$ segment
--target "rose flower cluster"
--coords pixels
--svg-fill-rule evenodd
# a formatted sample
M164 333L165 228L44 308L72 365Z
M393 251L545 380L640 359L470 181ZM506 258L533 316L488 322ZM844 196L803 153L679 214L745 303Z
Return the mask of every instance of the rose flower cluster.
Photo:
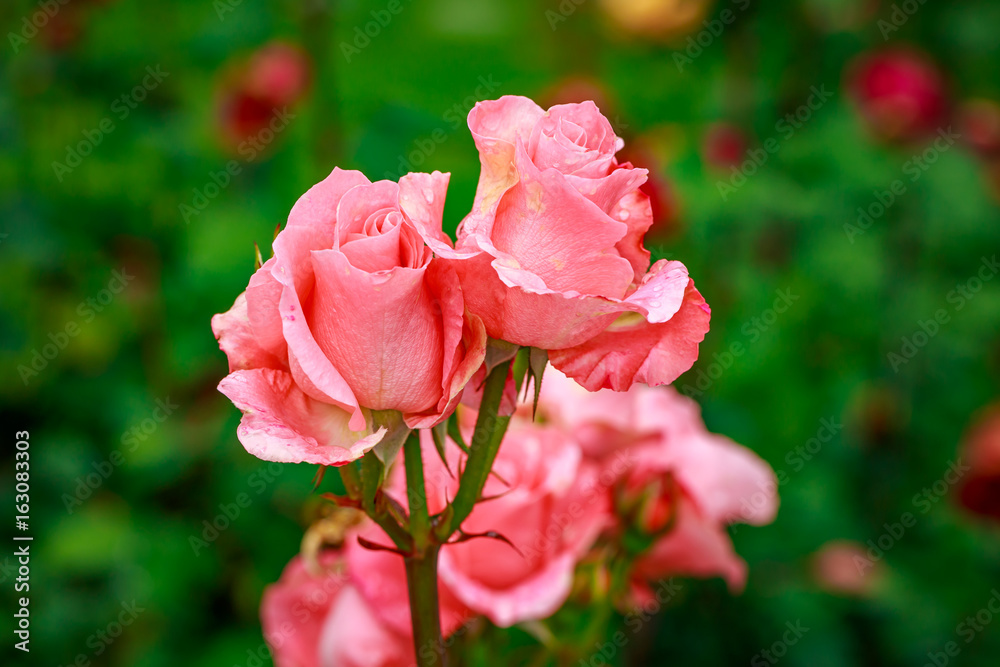
M211 322L231 371L218 388L244 413L237 434L247 451L264 460L337 466L348 492L336 505L359 518L335 546L293 561L263 602L264 627L278 665L432 664L419 637L446 637L471 619L487 618L499 627L549 617L579 589L581 563L586 563L597 599L638 600L648 582L675 574L722 577L737 590L746 574L724 530L730 522L766 523L775 513L776 498L748 507L741 499L774 485L770 469L749 451L706 431L693 402L664 387L692 366L709 325L710 310L680 261L652 261L642 239L654 221L648 196L641 190L648 173L615 157L624 144L592 101L542 109L528 98L509 96L477 104L467 119L480 156L481 173L475 198L453 241L441 228L449 175L423 172L373 183L359 172L337 169L296 201L285 226L232 308ZM515 398L533 382L535 399L520 406Z
M734 551L725 526L737 522L759 525L771 522L777 510L777 496L768 494L766 504L746 501L762 489L776 489L775 473L751 451L706 429L695 402L672 389L637 386L624 394L607 390L589 393L555 369L546 370L537 415L532 419L532 405L519 405L493 469L497 474L486 484L487 501L478 504L463 526L469 534L496 530L509 544L486 539L457 543L442 550L440 566L442 622L447 644L456 641L482 617L501 627L548 618L566 604L580 604L582 586L596 587L588 565L597 561L602 573L611 558L625 559L629 565L626 579L595 584L599 590L588 590L582 603L593 603L595 594L626 610L654 594L650 585L674 576L723 577L733 592L743 588L747 566ZM311 573L299 556L287 566L281 580L266 590L261 611L265 636L279 667L378 666L414 665L413 647L402 560L387 551L371 551L357 541L386 544L387 538L375 524L365 520L347 532L342 549L324 551ZM455 492L456 482L429 443L423 448L428 484L427 501L432 512L440 510ZM404 505L408 502L401 474L390 474L387 491ZM462 453L448 441L449 466L454 472ZM465 405L458 408L461 423L467 424L475 417Z

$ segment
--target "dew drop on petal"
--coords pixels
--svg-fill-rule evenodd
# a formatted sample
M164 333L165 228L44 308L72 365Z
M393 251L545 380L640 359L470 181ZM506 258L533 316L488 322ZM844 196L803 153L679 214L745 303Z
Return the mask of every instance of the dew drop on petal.
M428 204L432 204L434 200L434 195L433 191L428 189L424 191L424 195L426 200Z
M629 211L627 210L622 210L620 213L620 219L624 221L628 219L630 215Z
M654 308L658 308L662 305L660 301L655 301L655 300L650 302L650 305Z

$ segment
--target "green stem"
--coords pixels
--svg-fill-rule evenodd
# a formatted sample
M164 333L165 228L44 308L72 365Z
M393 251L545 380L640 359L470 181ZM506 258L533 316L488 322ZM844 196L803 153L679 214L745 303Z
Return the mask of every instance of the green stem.
M404 443L404 461L407 487L410 527L410 533L413 539L415 554L419 556L427 548L430 536L430 520L428 510L420 439L417 432L411 432Z
M339 467L339 469L349 495L357 500L360 500L364 511L376 524L380 526L399 549L407 551L412 547L412 541L406 529L393 517L378 485L382 472L382 465L373 452L368 452L361 461Z
M426 548L421 555L415 554L404 558L407 578L416 659L418 667L447 667L447 656L442 638L438 594L437 564L440 546L435 544Z
M498 415L500 405L506 384L511 362L507 361L496 366L487 376L474 432L470 444L469 453L461 479L459 489L452 504L454 511L449 533L454 532L468 516L479 499L491 470L509 421L511 417Z

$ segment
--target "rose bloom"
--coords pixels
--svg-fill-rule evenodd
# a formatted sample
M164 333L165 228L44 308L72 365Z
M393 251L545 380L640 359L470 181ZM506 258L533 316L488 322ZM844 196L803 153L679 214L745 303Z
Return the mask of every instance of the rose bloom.
M340 554L328 552L321 557L322 573L310 574L302 560L297 556L286 567L279 581L266 589L261 602L261 619L264 635L272 654L276 667L408 667L415 664L415 655L411 638L393 629L381 619L377 605L368 602L349 578Z
M237 436L249 452L265 460L340 465L356 459L384 438L386 427L375 424L372 411L395 411L410 428L428 428L443 419L456 406L466 382L484 361L485 334L478 318L466 315L462 289L454 269L434 257L430 246L451 247L440 227L448 176L443 174L407 174L398 184L387 181L372 183L359 172L337 170L302 196L291 210L287 226L274 241L274 255L254 275L229 312L213 317L213 330L229 359L230 373L218 387L244 414Z
M921 53L904 49L890 49L861 55L848 69L847 90L871 130L881 138L889 140L911 141L933 133L945 123L948 109L945 80L937 65Z
M603 469L621 469L619 487L630 498L644 485L650 485L650 504L644 507L639 528L653 532L668 524L670 529L636 562L636 577L648 581L679 575L702 577L722 576L734 591L742 589L746 578L746 563L735 554L725 526L736 521L760 526L773 520L777 510L777 480L771 468L750 450L722 436L707 432L696 403L671 388L635 387L625 394L606 391L589 393L553 369L546 370L538 410L544 417L568 430L583 449L587 458ZM677 488L671 508L663 490L673 483ZM673 515L672 524L667 521L668 513Z
M477 104L469 114L469 122L483 165L473 208L462 224L453 263L460 276L470 311L481 317L490 337L548 350L551 362L590 390L608 388L623 391L636 381L654 385L670 382L691 367L709 325L710 311L681 262L661 260L650 266L650 255L641 242L653 220L648 196L639 190L648 173L614 157L623 144L593 102L555 106L546 111L525 97L508 96Z
M515 623L546 618L558 610L570 594L576 565L609 521L608 495L599 486L597 468L585 460L577 444L561 429L531 423L530 418L516 417L511 423L485 487L482 500L462 524L463 532L472 535L494 531L511 542L513 547L496 538L480 537L442 547L439 563L439 578L449 595L471 611L487 616L495 624L505 628ZM458 490L458 480L446 469L426 432L422 445L426 481L428 509L432 514L441 511ZM401 459L391 478L389 492L406 506L405 476ZM448 441L449 468L456 472L462 455L452 441ZM471 422L476 416L463 406L462 423ZM455 612L442 612L446 629L450 629L449 619ZM353 569L362 570L354 564L354 551L348 551ZM398 592L405 607L405 587ZM387 543L386 536L372 541ZM389 599L395 594L386 590L385 595Z
M1000 403L989 406L976 420L965 439L959 464L971 468L963 473L958 488L958 502L970 512L1000 521Z

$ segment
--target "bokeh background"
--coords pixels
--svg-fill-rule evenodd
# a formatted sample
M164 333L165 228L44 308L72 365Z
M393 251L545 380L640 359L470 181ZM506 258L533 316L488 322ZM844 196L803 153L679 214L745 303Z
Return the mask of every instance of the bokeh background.
M984 261L1000 250L1000 3L843 0L379 0L15 1L0 5L0 348L4 437L0 506L13 533L13 432L31 433L32 653L17 653L6 628L0 654L3 664L247 666L264 663L257 601L295 551L314 506L313 467L261 463L236 441L237 410L214 389L227 367L208 326L211 315L228 309L253 270L255 241L264 253L295 199L336 166L361 169L373 179L436 169L452 173L445 224L452 231L472 202L479 162L463 118L475 100L524 93L544 104L594 98L626 141L626 158L649 169L658 218L650 240L655 256L684 260L714 313L700 361L677 384L701 403L708 426L756 450L779 472L782 508L773 526L733 530L737 549L751 565L748 588L734 598L720 581L690 582L610 664L922 666L954 640L962 652L948 664L995 666L1000 658L1000 621L983 613L1000 582L1000 529L962 506L951 468L978 412L1000 396L1000 280ZM490 635L492 664L526 664L533 640L521 631ZM12 626L13 546L0 549L4 628ZM865 551L883 540L871 567L858 568L849 549ZM809 629L794 643L778 647L789 623ZM958 625L979 613L970 641ZM112 642L101 638L123 619L129 622ZM915 519L901 533L894 527L907 512Z

